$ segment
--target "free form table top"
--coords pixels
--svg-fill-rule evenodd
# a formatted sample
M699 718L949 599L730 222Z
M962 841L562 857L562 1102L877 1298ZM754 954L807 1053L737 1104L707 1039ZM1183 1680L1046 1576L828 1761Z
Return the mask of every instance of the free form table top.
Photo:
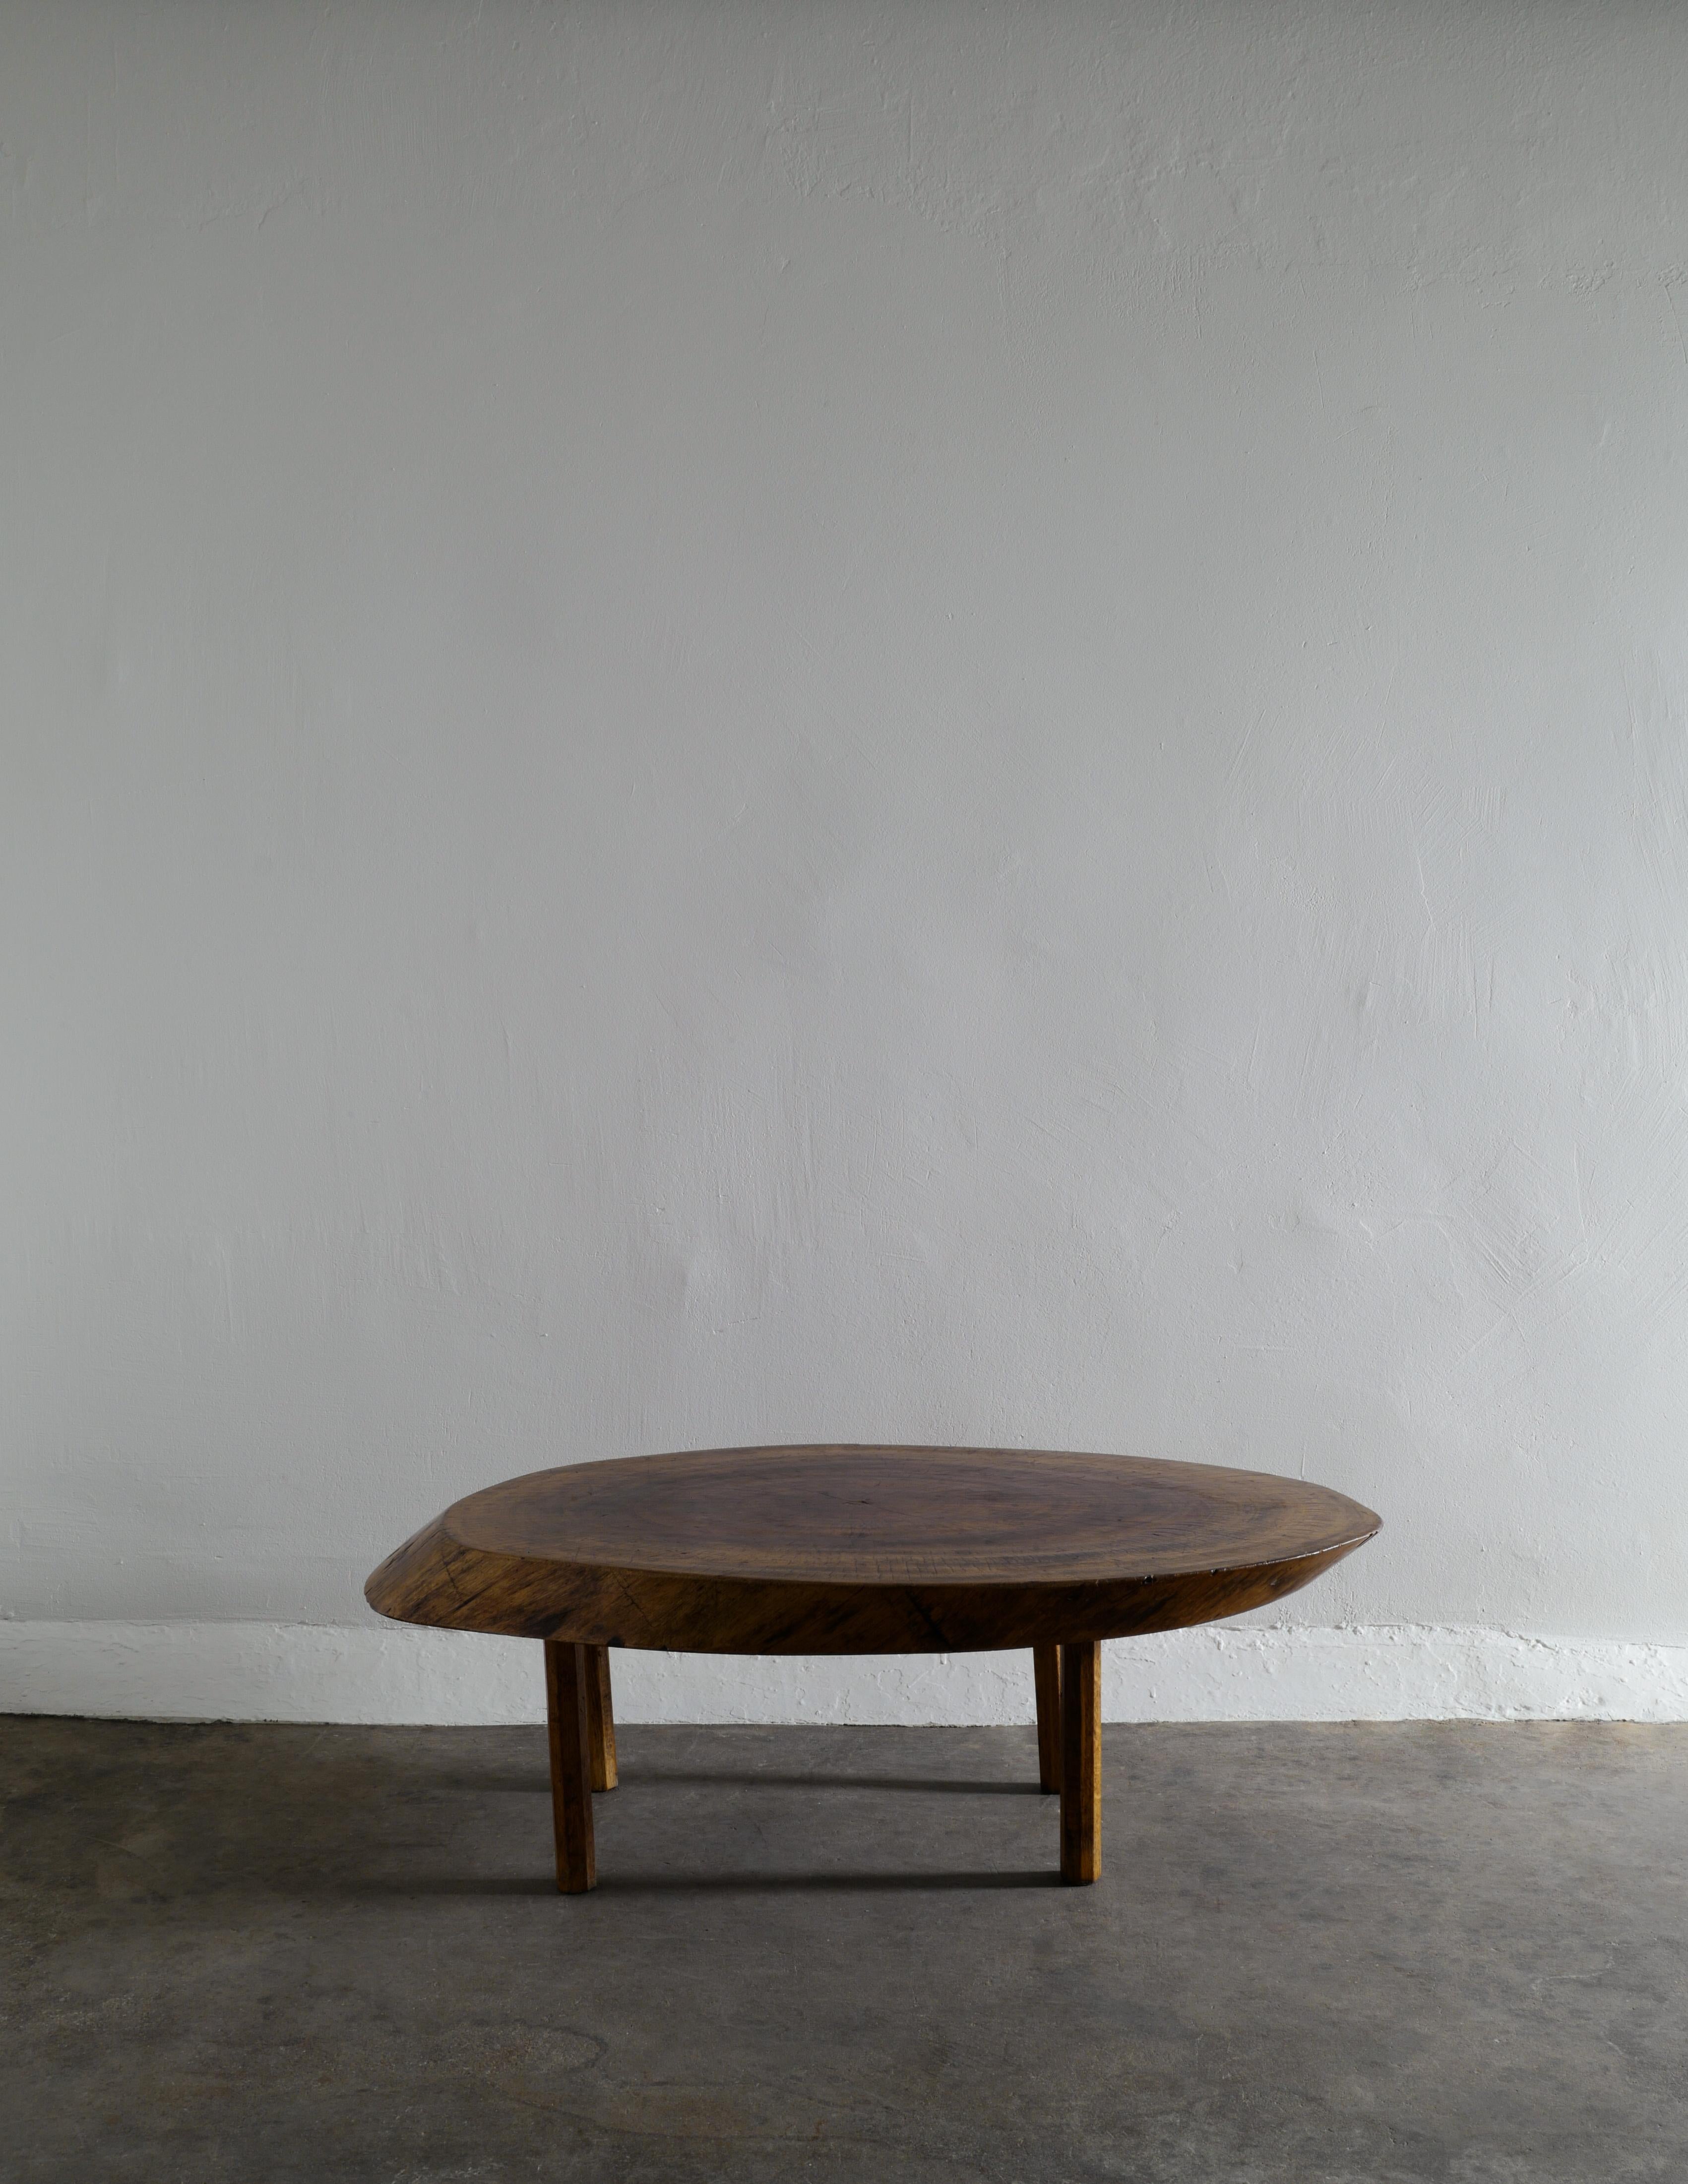
M428 1624L598 1645L745 1653L942 1652L1091 1640L1175 1628L1234 1614L1299 1589L1378 1530L1377 1514L1330 1489L1271 1474L1116 1456L1038 1451L820 1445L698 1451L583 1463L506 1481L459 1501L380 1565L365 1587L370 1604L388 1617Z

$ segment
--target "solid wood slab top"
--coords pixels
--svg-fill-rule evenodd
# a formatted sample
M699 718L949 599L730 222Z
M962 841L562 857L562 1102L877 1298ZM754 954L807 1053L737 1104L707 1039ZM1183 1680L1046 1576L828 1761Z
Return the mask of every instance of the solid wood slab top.
M1276 1475L1116 1456L1037 1451L827 1446L696 1451L584 1463L515 1479L466 1497L383 1564L365 1589L372 1606L400 1619L591 1642L735 1652L953 1650L1107 1635L1210 1619L1297 1588L1379 1529L1376 1514L1329 1489Z

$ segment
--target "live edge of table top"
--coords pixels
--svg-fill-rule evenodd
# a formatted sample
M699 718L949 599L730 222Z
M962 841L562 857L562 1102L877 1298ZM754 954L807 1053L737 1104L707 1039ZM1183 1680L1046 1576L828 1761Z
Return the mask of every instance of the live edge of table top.
M1371 1537L1381 1524L1374 1513L1331 1490L1272 1474L1106 1455L1037 1451L819 1446L696 1451L583 1463L506 1481L461 1500L391 1555L367 1580L366 1597L384 1616L424 1624L588 1645L750 1654L955 1652L1087 1641L1182 1627L1241 1613L1297 1590Z

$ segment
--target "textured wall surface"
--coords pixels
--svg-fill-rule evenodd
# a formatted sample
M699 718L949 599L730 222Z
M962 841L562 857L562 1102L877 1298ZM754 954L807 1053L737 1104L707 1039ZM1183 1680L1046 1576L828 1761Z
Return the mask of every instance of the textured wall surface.
M324 1646L299 1626L369 1625L360 1581L395 1540L461 1490L556 1460L747 1440L886 1438L1104 1447L1306 1473L1378 1507L1387 1531L1329 1580L1191 1661L1189 1709L1232 1712L1225 1663L1284 1660L1283 1626L1320 1626L1321 1711L1374 1711L1374 1658L1415 1658L1426 1712L1450 1662L1559 1661L1528 1705L1657 1712L1688 1691L1688 13L1630 4L681 5L8 3L0 8L0 1613L31 1626L0 1649L0 1702L164 1707L117 1669L137 1630L218 1666L216 1711L298 1712ZM650 1710L991 1712L993 1664L897 1682L646 1664ZM1587 1662L1624 1663L1635 1697L1590 1697ZM1153 1708L1148 1654L1114 1702ZM443 1710L491 1703L468 1669Z

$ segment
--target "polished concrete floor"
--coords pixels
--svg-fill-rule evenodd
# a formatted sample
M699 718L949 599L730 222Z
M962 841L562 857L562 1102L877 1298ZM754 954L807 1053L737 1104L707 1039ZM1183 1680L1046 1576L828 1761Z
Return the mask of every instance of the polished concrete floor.
M18 1719L0 1722L0 2175L8 2183L492 2184L516 2179L701 2180L1154 2180L1154 2184L1590 2184L1688 2178L1688 1730L1607 1726L1110 1727L1105 1734L1105 1873L1093 1889L1055 1886L1056 1805L1037 1793L1030 1730L623 1729L622 1788L597 1801L600 1889L568 1900L552 1889L541 1732L183 1726Z

